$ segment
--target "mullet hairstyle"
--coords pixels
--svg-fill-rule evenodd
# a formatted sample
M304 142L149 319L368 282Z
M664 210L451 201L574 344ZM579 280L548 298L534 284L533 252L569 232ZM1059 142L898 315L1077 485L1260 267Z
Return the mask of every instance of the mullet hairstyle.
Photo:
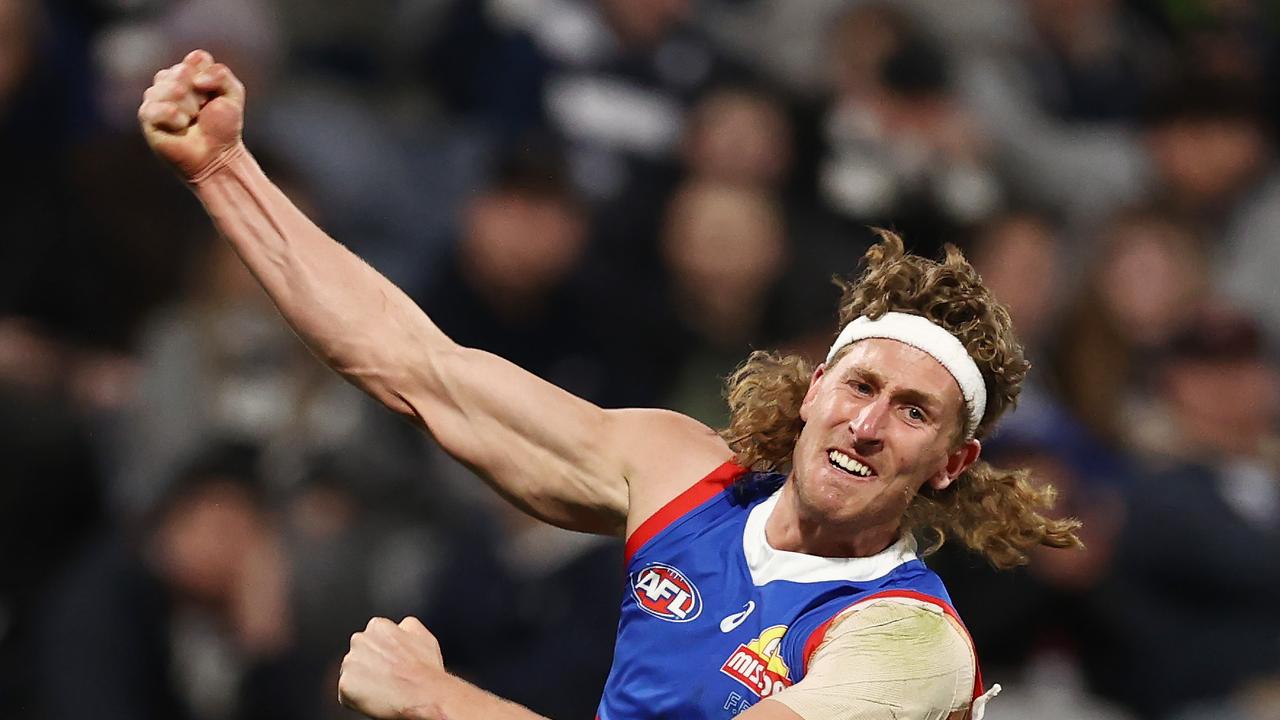
M942 263L906 253L901 238L891 231L875 229L881 240L864 254L865 271L856 281L835 278L843 291L839 311L840 327L863 315L876 319L891 311L918 314L939 325L959 339L980 370L988 391L988 403L974 436L980 440L992 430L1001 416L1015 405L1029 367L1014 333L1008 311L996 301L959 249L948 243ZM1074 519L1053 519L1042 514L1052 506L1056 494L1052 485L1033 483L1028 469L1004 470L979 460L941 492L926 486L911 500L903 519L903 528L922 537L925 556L937 551L950 537L982 555L996 568L1006 569L1027 563L1029 550L1038 544L1058 548L1083 547L1076 534L1081 522ZM731 413L730 424L722 433L743 466L760 471L785 472L791 469L793 451L803 425L799 410L814 370L802 357L756 350L727 378L725 392ZM963 441L963 417L953 443Z

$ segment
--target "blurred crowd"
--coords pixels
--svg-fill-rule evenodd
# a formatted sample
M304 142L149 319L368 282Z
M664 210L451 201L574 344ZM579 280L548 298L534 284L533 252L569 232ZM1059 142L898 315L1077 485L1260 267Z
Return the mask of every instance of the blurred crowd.
M877 225L899 230L917 253L960 245L1011 312L1035 366L1018 409L984 450L997 463L1028 466L1060 490L1058 512L1082 518L1087 552L1043 551L1024 570L1000 574L952 546L933 557L976 641L987 678L1007 688L988 713L992 719L1273 720L1280 717L1280 306L1280 4L1260 0L639 0L0 0L0 560L0 717L16 720L230 720L350 717L334 702L336 670L349 636L374 615L419 615L439 636L450 669L553 718L591 717L610 659L622 579L620 543L546 528L507 508L424 437L327 373L299 344L179 181L149 155L133 116L153 73L201 46L232 67L249 88L247 142L274 180L328 230L401 286L459 342L491 350L603 406L669 406L720 427L727 418L718 383L750 349L776 347L818 358L835 333L836 274L852 274Z

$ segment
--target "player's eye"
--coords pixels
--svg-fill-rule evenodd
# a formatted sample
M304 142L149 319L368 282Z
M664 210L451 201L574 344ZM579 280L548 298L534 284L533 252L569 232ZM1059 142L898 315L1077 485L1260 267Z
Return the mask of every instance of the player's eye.
M869 395L873 392L873 388L868 382L863 381L861 382L856 382L854 385L855 390L862 395Z
M920 408L913 406L908 406L903 409L907 417L907 418L916 423L923 422L928 418Z

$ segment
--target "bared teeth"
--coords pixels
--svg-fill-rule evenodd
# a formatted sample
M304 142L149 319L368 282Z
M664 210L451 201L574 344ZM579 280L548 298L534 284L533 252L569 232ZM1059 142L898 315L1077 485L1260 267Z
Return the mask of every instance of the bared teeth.
M869 477L872 473L870 468L842 452L837 450L832 450L828 452L831 463L850 473L860 477Z

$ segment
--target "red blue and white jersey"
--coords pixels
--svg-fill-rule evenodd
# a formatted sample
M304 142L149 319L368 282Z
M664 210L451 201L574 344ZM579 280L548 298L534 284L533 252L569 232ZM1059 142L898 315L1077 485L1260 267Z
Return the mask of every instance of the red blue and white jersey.
M930 602L955 615L942 581L915 556L913 541L907 536L876 556L861 558L827 558L776 550L765 541L765 523L776 503L784 475L750 473L728 462L660 510L633 533L626 547L628 586L624 594L614 659L599 709L598 720L639 720L643 719L716 720L728 718L799 681L833 618L853 605L876 597L897 596ZM981 677L975 681L975 697L981 693Z

